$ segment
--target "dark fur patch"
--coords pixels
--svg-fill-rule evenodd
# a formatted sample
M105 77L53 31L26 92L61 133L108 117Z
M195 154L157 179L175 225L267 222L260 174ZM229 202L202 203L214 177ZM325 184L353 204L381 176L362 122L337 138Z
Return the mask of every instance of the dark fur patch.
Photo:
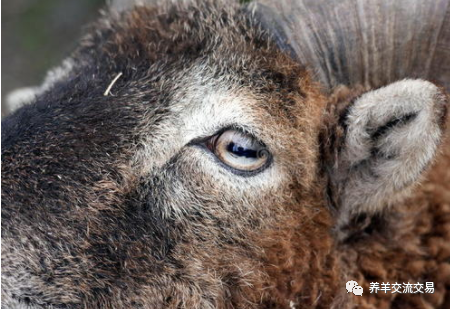
M388 121L387 123L377 128L374 132L370 134L372 141L376 143L379 139L385 135L391 130L396 127L402 126L406 125L411 122L417 117L418 113L411 113L398 117L397 117Z

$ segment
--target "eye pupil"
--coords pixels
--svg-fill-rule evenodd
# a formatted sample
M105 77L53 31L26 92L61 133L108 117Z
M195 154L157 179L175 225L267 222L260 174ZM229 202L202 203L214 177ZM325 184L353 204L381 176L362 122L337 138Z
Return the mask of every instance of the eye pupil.
M227 147L227 151L228 151L232 153L237 156L241 157L252 158L256 158L257 156L257 151L256 151L252 149L246 149L243 147L234 143L235 142L230 142Z

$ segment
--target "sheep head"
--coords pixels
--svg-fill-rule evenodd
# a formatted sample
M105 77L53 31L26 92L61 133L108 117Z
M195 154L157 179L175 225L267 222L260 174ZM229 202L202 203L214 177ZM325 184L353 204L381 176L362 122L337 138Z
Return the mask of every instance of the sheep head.
M278 48L254 19L237 5L205 2L136 7L120 13L111 12L94 25L62 67L52 72L31 103L18 110L2 122L2 281L3 305L14 308L177 308L336 307L351 306L353 302L345 290L349 264L342 254L375 218L393 208L415 185L434 158L443 135L446 97L441 89L429 82L421 80L404 80L374 90L369 87L338 88L331 96L310 75L307 68Z

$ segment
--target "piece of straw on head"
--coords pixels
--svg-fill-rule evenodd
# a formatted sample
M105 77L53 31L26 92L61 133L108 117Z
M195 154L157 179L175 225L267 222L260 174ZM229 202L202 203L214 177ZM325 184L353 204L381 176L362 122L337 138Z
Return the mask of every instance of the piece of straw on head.
M120 77L122 74L122 72L121 72L116 75L116 76L111 82L108 86L104 93L104 96L108 96L110 92L111 89L116 82Z

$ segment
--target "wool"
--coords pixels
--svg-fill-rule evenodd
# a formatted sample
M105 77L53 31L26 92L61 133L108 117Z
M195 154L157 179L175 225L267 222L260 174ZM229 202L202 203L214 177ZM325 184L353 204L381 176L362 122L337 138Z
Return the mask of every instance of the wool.
M444 89L423 80L407 80L385 85L341 85L329 93L311 72L315 68L280 49L252 12L233 2L207 1L186 1L174 3L154 3L118 11L108 10L88 30L69 59L70 67L37 92L34 100L2 120L2 308L334 308L447 308L450 304L450 156L447 99ZM236 130L263 143L273 159L266 169L242 177L218 158L202 144L225 130ZM434 281L435 294L369 294L369 283ZM409 181L391 195L390 177L375 177L378 167L394 161ZM364 185L365 180L372 183L372 191L385 199L355 199L354 184ZM364 288L364 296L355 296L344 289L347 280L355 280ZM353 164L347 154L358 147L365 155L363 164ZM423 139L414 139L398 150L405 134L415 134L424 127ZM419 159L402 149L418 149L421 144L430 151ZM402 108L380 108L378 104L397 107L395 98L405 99L405 91L410 97ZM403 118L411 106L417 107L417 117ZM354 128L368 139L350 139ZM372 112L384 112L379 122L374 120ZM375 144L381 151L369 151Z

